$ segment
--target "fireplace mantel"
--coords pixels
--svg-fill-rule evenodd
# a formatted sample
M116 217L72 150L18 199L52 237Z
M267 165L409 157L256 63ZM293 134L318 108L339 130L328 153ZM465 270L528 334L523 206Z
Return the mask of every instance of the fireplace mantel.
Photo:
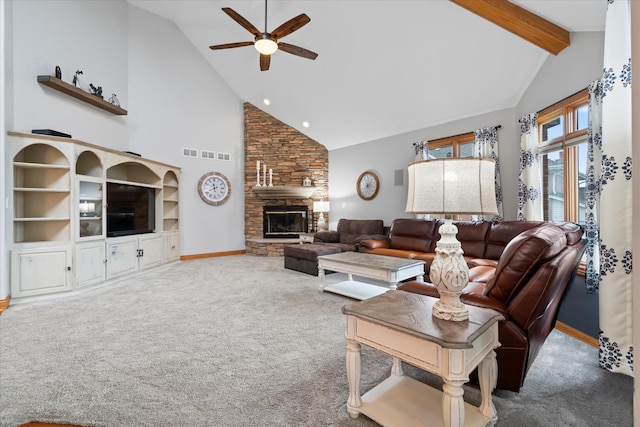
M315 191L317 187L295 186L254 186L253 191L258 194L261 199L308 199Z

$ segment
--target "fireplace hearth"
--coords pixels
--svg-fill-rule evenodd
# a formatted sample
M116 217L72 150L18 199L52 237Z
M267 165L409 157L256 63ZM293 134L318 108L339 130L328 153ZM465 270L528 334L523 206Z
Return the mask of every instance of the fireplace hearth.
M292 238L297 237L302 233L307 233L309 228L308 213L308 206L263 206L263 238Z

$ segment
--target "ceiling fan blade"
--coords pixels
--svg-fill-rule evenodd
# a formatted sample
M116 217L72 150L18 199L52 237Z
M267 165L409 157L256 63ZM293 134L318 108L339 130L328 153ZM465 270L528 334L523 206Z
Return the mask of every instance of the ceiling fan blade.
M314 60L317 58L318 54L316 53L298 46L293 45L281 42L278 42L278 49L288 53L309 59Z
M248 41L246 42L241 42L222 44L210 46L208 47L213 50L217 50L224 49L241 47L254 45L254 42Z
M260 69L261 71L265 71L269 70L270 65L270 61L271 55L267 55L261 54L260 57Z
M239 24L246 29L255 36L261 35L261 33L256 27L243 17L232 9L227 7L221 9L234 20Z
M310 18L304 13L293 18L281 25L271 32L271 35L277 39L283 38L284 37L299 29L303 26L310 22Z

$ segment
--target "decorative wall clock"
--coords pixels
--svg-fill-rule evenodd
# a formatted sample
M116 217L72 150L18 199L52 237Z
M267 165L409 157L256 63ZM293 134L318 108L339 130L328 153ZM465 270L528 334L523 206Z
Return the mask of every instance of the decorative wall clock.
M370 171L365 171L358 177L356 185L357 192L360 197L364 200L371 200L375 198L379 190L379 178L374 172Z
M200 179L197 187L198 193L203 201L208 204L216 206L222 204L229 198L231 191L229 180L223 174L216 172L210 172L203 175Z

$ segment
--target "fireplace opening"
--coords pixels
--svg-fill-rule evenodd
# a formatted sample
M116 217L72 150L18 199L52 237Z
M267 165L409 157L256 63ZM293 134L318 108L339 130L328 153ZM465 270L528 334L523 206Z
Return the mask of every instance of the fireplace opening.
M308 225L308 206L263 206L263 238L292 238L299 237L299 233L307 233L309 228Z

